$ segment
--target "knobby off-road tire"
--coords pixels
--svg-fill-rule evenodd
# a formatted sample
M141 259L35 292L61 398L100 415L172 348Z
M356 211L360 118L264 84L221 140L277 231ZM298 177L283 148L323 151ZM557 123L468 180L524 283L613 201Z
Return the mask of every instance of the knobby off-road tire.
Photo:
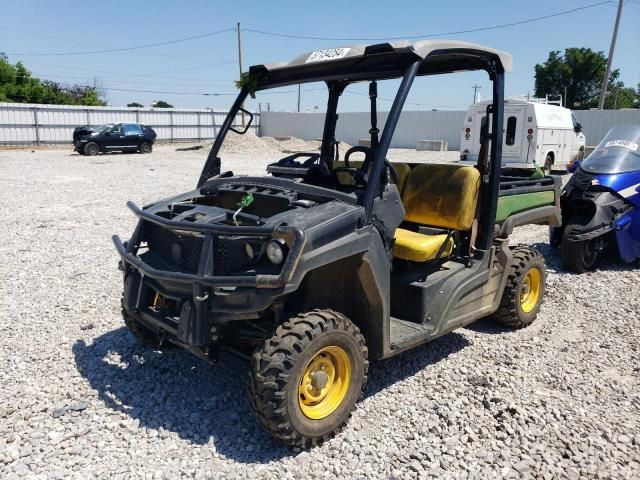
M596 267L601 253L601 247L598 243L598 239L594 239L581 241L570 241L569 238L575 230L580 230L582 226L570 223L565 227L562 238L561 245L561 252L562 264L564 268L577 273L583 273Z
M133 317L129 315L123 307L121 307L121 311L125 326L126 326L131 333L135 336L138 341L147 346L156 349L167 346L167 344L162 342L157 334L142 324Z
M544 296L546 277L546 267L543 256L536 250L525 246L512 247L513 257L505 288L500 305L494 317L501 324L513 328L522 328L531 324L538 314Z
M316 310L294 317L278 327L271 338L253 353L249 392L252 410L261 426L279 440L291 446L306 448L320 444L341 430L350 416L367 378L368 364L368 352L363 335L351 321L341 314L330 310ZM326 390L330 393L321 399L321 394Z
M94 142L89 142L84 146L83 150L85 155L92 156L96 156L99 152L99 146Z

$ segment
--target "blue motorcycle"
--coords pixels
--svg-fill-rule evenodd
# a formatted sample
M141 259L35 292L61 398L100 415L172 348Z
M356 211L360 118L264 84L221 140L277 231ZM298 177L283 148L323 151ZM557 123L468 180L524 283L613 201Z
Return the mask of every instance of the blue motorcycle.
M551 245L560 246L563 267L578 273L595 268L605 248L610 247L616 249L622 261L631 263L640 257L640 125L620 125L612 128L592 153L585 159L568 168L575 172L563 190L561 197L562 227L551 228Z

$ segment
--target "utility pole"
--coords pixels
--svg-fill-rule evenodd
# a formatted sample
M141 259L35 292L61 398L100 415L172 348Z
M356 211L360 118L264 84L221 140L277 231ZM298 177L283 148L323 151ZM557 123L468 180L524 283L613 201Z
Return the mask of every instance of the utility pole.
M301 92L301 84L298 84L298 88L297 105L297 112L300 113Z
M563 107L567 108L567 87L565 84L564 91L564 95L562 101L563 99Z
M243 69L242 64L242 50L241 35L240 22L238 22L237 25L238 52L239 70L239 80L242 80ZM243 111L241 116L242 120L242 126L245 127L245 116ZM244 101L241 106L241 108L244 108Z
M475 90L474 91L473 104L475 104L477 99L477 93L481 88L481 86L477 84L476 84L471 87Z
M604 106L604 102L607 90L609 78L615 47L621 14L622 12L623 0L618 0L618 8L612 37L606 69L601 89L601 93L599 101L598 109L602 110Z

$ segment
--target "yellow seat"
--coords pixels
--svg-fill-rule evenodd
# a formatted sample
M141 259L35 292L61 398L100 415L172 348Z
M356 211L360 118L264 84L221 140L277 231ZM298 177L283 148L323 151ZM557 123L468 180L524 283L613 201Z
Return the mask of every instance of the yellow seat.
M470 230L474 220L481 174L475 167L450 164L421 164L411 170L405 182L402 197L405 213L405 221L417 224L445 229L463 231ZM422 262L434 259L440 248L447 238L447 234L427 235L403 229L396 229L393 255L397 258L418 262ZM449 256L453 248L451 237L441 256Z
M427 235L400 228L395 230L395 243L393 253L394 257L415 262L425 262L436 258L437 255L448 236L447 234ZM453 239L449 236L449 240L441 255L443 257L449 256L453 249Z

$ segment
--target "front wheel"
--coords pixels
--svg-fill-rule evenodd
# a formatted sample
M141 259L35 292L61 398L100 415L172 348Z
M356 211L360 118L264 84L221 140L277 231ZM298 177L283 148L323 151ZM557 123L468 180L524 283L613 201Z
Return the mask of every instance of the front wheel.
M339 313L329 310L316 310L294 317L277 328L272 337L253 353L249 392L252 409L262 427L276 438L289 445L306 448L323 442L339 431L348 420L365 383L368 367L368 352L363 335L351 321Z
M597 238L579 241L572 241L568 238L573 234L580 231L581 225L570 224L565 227L562 238L561 245L561 254L563 267L576 273L582 273L595 268L599 260L602 249L602 238Z
M89 156L94 156L98 154L99 152L99 146L94 142L88 142L84 147L84 153Z
M513 247L513 256L507 280L500 305L495 315L495 319L503 325L514 328L522 328L531 324L536 317L540 309L545 291L546 277L546 267L544 259L537 250L524 246Z

